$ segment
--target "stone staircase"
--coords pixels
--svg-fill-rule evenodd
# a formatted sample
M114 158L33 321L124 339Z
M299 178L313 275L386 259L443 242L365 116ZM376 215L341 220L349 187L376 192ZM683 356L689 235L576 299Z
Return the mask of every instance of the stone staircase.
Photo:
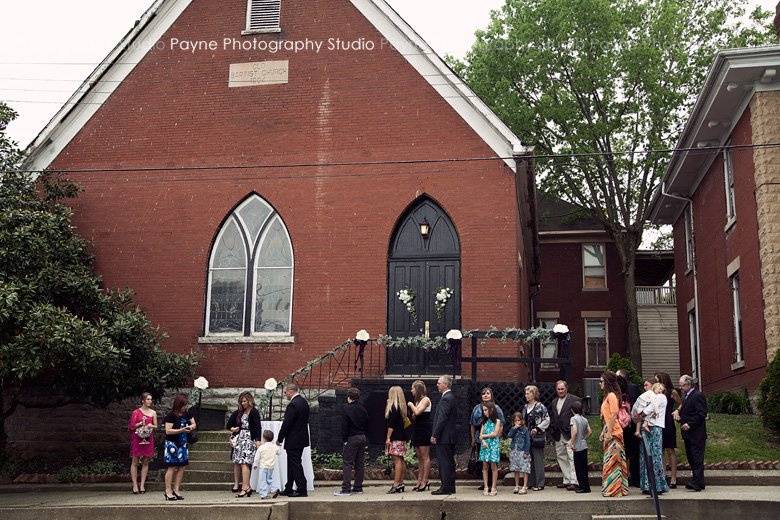
M199 431L199 441L190 447L190 463L186 470L185 481L193 483L232 483L233 467L230 457L229 431Z

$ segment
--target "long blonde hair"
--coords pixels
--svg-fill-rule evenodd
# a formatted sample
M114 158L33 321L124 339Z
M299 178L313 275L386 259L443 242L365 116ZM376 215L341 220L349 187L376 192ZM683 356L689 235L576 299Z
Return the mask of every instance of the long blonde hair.
M385 418L389 418L392 408L394 407L398 409L404 419L407 417L407 408L405 400L405 396L403 390L400 386L393 386L389 389L385 412Z

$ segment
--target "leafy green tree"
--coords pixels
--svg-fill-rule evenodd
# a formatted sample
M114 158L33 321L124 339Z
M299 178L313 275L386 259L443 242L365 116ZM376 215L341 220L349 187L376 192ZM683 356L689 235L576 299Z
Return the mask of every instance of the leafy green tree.
M742 22L746 0L507 0L502 8L493 12L488 28L477 33L476 41L464 61L449 59L451 66L523 141L535 147L539 177L544 190L585 208L601 222L618 249L625 286L627 337L630 356L635 366L642 366L635 289L635 253L640 244L648 215L648 205L670 158L668 154L643 152L673 147L718 48L754 45L776 41L767 12L754 11L751 21ZM573 154L554 158L542 156Z
M0 102L0 455L4 452L7 439L4 422L20 407L52 408L72 402L88 403L99 406L148 391L159 398L166 388L181 386L191 375L196 362L195 355L183 356L163 351L160 347L162 335L134 304L129 291L107 291L101 288L101 280L93 273L88 244L76 234L71 223L71 209L60 201L77 196L78 186L53 174L43 174L37 178L15 171L23 155L5 133L6 125L17 115ZM48 398L43 400L34 397L44 387Z

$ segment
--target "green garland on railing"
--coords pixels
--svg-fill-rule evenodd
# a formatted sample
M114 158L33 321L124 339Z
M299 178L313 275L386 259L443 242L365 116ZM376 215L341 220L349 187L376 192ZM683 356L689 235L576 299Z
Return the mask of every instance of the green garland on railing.
M515 341L530 342L536 340L543 340L551 338L551 330L539 327L530 329L507 328L501 329L491 326L485 333L484 337L479 340L496 339L502 342ZM423 336L401 337L395 337L383 335L378 338L378 342L388 348L420 348L424 350L448 350L448 343L445 337L427 337ZM471 337L482 330L478 329L463 331L463 338Z
M497 339L502 342L511 341L519 341L528 342L538 340L545 340L551 338L551 331L545 328L539 327L528 329L509 328L501 329L491 326L485 333L484 339ZM479 330L468 330L463 332L464 338L473 336L475 333L482 332Z
M378 339L379 343L385 346L386 349L401 348L419 348L425 350L447 350L447 340L443 337L427 337L423 336L401 337L394 337L387 335L381 335Z

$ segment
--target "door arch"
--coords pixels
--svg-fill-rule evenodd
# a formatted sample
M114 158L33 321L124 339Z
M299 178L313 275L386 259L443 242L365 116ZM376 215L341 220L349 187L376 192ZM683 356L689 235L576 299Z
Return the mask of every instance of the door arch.
M388 299L387 334L396 337L423 335L427 321L431 336L444 336L449 329L460 329L460 242L455 226L445 211L431 199L425 196L416 200L400 217L390 241L388 255ZM390 373L418 374L448 372L452 364L447 356L420 356L415 352L399 353L388 356L388 369ZM442 287L450 288L453 293L447 304L442 318L437 317L434 304L436 290ZM405 287L415 291L416 323L396 294ZM421 233L421 227L424 223L430 227L427 237Z

